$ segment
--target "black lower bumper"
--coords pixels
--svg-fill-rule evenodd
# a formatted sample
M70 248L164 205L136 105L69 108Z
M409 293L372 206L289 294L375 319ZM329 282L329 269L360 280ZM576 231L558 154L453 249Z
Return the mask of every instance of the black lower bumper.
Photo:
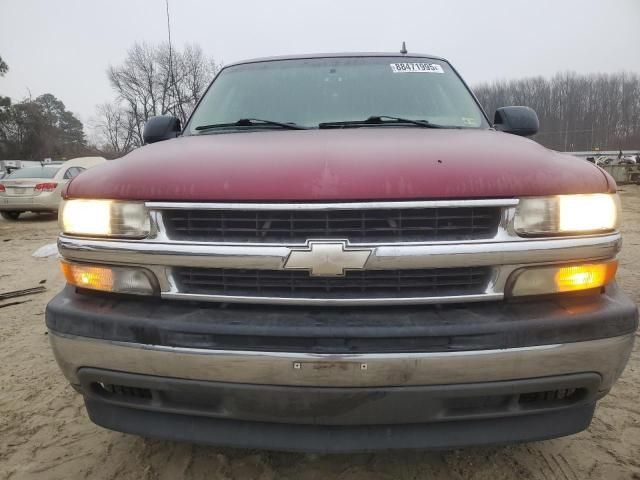
M638 308L614 285L610 285L603 294L584 296L559 296L516 303L496 302L466 304L375 307L313 307L211 304L179 301L164 301L153 298L119 297L77 292L69 285L46 306L46 321L48 329L64 334L104 340L176 347L253 351L317 353L321 354L460 351L498 349L577 342L620 336L636 331L638 324Z
M502 444L538 440L576 433L589 426L598 396L600 377L596 374L581 374L547 378L474 384L419 387L345 388L281 387L192 381L105 371L94 369L81 369L79 375L88 413L96 424L112 429L154 438L187 441L205 444L276 450L318 452L346 452L404 448L454 448L475 445Z
M397 449L416 449L459 448L468 446L497 445L543 440L577 433L589 427L596 404L588 404L562 411L518 417L507 417L460 422L374 426L330 427L234 421L115 407L88 399L86 407L93 422L106 428L151 438L191 442L200 444L241 448L257 448L271 450L325 453L342 453Z

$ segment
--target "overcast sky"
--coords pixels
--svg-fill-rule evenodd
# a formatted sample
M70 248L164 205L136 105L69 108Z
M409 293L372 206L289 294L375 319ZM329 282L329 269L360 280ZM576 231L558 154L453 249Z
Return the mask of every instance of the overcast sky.
M226 63L247 58L294 53L357 51L398 51L404 39L410 52L430 53L448 58L471 85L486 81L535 75L552 76L556 71L599 72L631 71L640 73L640 0L321 0L241 0L231 1L169 0L173 43L177 48L189 43L199 43L207 55ZM167 39L165 0L0 0L0 56L8 63L10 70L0 81L0 95L9 95L15 100L50 92L60 99L85 123L94 113L95 105L114 98L105 73L107 65L121 62L130 46L136 41L161 42Z

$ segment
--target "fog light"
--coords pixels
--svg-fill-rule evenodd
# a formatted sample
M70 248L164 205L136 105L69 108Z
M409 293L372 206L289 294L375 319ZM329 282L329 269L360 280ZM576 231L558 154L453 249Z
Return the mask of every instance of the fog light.
M617 261L613 260L607 262L557 266L532 267L520 269L513 273L509 281L510 287L506 292L512 296L520 296L546 294L586 290L603 287L615 278L617 267Z
M102 291L143 295L152 295L154 291L153 285L151 279L151 273L139 268L134 268L103 266L70 263L65 261L61 261L61 268L67 282L72 285L83 288Z

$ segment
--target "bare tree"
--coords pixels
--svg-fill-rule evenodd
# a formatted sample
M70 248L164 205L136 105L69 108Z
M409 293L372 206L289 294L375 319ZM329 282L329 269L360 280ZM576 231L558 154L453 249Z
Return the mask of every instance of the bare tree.
M113 157L118 157L127 153L136 146L136 130L137 132L136 118L130 110L125 108L118 102L100 104L96 108L97 116L92 122L92 128L94 132L96 142L101 150L108 156Z
M121 65L109 67L107 71L109 80L117 95L117 101L124 112L119 115L127 119L125 123L131 128L131 148L143 144L143 130L144 124L150 116L169 114L176 116L184 124L205 89L219 68L215 61L206 57L199 46L186 46L183 51L172 49L170 53L168 44L153 45L136 43L128 52L127 57ZM99 123L104 127L110 123L103 118ZM104 108L98 113L102 118L107 112Z

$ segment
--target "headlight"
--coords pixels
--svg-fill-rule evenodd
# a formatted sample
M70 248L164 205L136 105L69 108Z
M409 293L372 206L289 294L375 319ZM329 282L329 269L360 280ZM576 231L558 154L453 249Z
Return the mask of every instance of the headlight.
M614 230L618 227L619 211L619 200L617 194L586 194L582 195L563 195L548 197L534 197L521 199L517 208L514 223L514 228L519 235L528 236L540 236L595 233L600 233Z
M508 282L507 296L524 296L579 291L600 288L614 280L617 268L617 261L613 260L608 262L564 265L558 265L524 268L514 272Z
M150 218L147 210L143 203L106 200L73 199L63 202L59 214L60 227L63 233L73 235L136 238L142 238L148 236L150 232Z

